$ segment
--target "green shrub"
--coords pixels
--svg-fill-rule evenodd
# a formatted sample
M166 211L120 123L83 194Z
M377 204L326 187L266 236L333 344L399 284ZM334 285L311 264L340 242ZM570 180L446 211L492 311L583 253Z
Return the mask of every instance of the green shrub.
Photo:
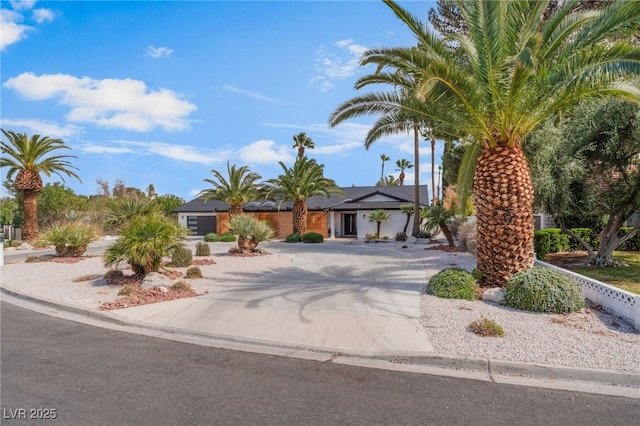
M549 233L543 230L544 231L534 231L534 249L538 260L544 260L546 256L549 252L550 242L550 237Z
M209 244L205 242L198 242L196 245L196 256L209 256L211 253Z
M309 233L305 233L302 237L303 242L308 243L322 243L324 240L324 238L321 234L313 232L307 232Z
M199 267L195 266L194 267L190 267L185 273L185 277L189 279L198 279L203 277L202 273Z
M489 319L483 316L480 317L480 318L473 321L470 325L471 330L476 334L486 337L496 337L504 335L504 331L503 327L498 324L495 320Z
M204 241L207 242L219 242L221 241L221 237L218 234L214 233L209 233L204 236Z
M136 275L144 276L150 272L157 272L164 257L170 256L174 249L179 246L186 233L186 229L182 227L174 220L167 217L160 213L154 213L144 216L137 216L128 221L122 230L121 237L110 247L106 251L104 261L106 267L122 261L128 262Z
M548 228L542 231L547 232L550 238L549 243L549 253L556 253L566 251L569 247L569 239L570 237L566 234L562 233L561 229L557 228Z
M515 273L508 281L505 286L505 303L509 306L528 311L558 313L573 312L585 307L582 286L566 275L558 271L540 267L533 268Z
M77 222L75 223L60 223L51 225L44 230L39 239L38 243L46 245L53 245L58 255L62 257L78 257L84 254L89 244L97 240L99 235L99 231L94 225Z
M229 222L229 230L238 236L238 248L244 253L254 251L259 243L267 240L273 236L273 231L271 227L267 222L259 220L251 216L245 215L236 215Z
M441 271L434 275L429 281L427 288L427 293L441 298L475 300L477 297L477 293L478 285L471 273L461 268L453 267Z
M403 242L407 240L407 235L403 232L398 232L395 237L395 241Z
M191 265L193 261L193 255L192 250L182 244L174 249L171 255L171 263L173 267L187 267Z
M285 240L288 243L297 243L302 242L302 238L299 234L295 233L292 233L287 236Z
M640 251L640 231L635 236L625 242L618 248L619 250L634 251ZM621 237L629 233L633 228L631 227L621 227L618 233L618 237Z
M236 236L231 233L224 233L221 237L220 241L225 242L235 242L236 240Z
M591 228L572 228L571 231L575 233L578 237L582 238L585 242L595 250L597 250L599 246L599 243L597 235ZM570 237L569 244L569 250L583 250L582 245L575 239Z

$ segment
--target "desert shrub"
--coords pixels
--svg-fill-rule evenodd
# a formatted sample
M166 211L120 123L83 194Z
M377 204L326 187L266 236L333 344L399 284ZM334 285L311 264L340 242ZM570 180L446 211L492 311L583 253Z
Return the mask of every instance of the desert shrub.
M461 268L453 267L441 271L434 275L429 281L427 288L427 293L442 298L474 300L477 298L477 293L478 286L474 278L471 273Z
M585 307L582 286L561 272L541 267L535 267L516 273L508 280L505 286L505 303L509 306L528 311L558 313L573 312Z
M403 232L398 232L395 237L395 241L406 241L407 239L407 235Z
M38 242L41 244L54 246L57 254L62 257L78 257L84 254L89 244L97 240L99 235L99 231L94 225L76 222L74 223L61 223L53 224L46 228L41 234Z
M191 250L187 247L183 245L178 245L180 246L175 247L171 254L171 263L173 267L187 267L191 265L193 261L193 254Z
M299 234L295 233L292 233L287 236L285 240L288 243L297 243L302 242L302 238Z
M150 272L157 272L164 256L170 256L176 247L180 247L180 243L186 233L186 229L180 226L175 220L168 218L160 213L154 213L149 215L133 217L124 227L120 238L110 247L106 250L104 260L106 267L122 261L128 262L136 275L143 276Z
M209 256L211 253L209 244L205 242L198 242L196 245L196 251L195 255L198 256Z
M365 235L365 239L370 240L374 240L378 239L378 235L376 234L372 234L368 233Z
M104 279L108 281L118 278L122 277L124 275L122 270L114 269L107 271L104 275Z
M139 291L139 287L129 284L124 284L117 294L120 296L130 296L138 292Z
M201 271L199 267L190 267L185 273L185 277L189 279L195 279L202 278L203 276Z
M465 251L471 253L475 256L476 255L477 239L477 224L475 220L468 220L459 226L458 232L459 248L461 251Z
M495 320L489 319L483 316L480 317L480 318L473 321L470 325L471 330L476 334L487 337L495 337L504 335L504 331L503 327L498 324Z
M234 234L230 233L224 233L221 237L220 241L225 242L234 242L236 241L236 237Z
M302 237L303 242L308 243L320 243L324 241L324 237L321 234L313 232L306 232Z
M273 230L267 222L257 220L256 218L246 215L237 215L232 218L229 223L229 230L238 236L238 247L245 253L255 250L259 243L269 239L273 236Z
M170 288L173 291L193 291L192 287L187 281L181 280L172 285Z
M209 233L204 236L204 241L207 242L219 242L221 241L221 237L218 234L214 233Z
M26 260L25 258L25 263L36 263L41 261L41 259L37 256L27 256Z
M549 252L550 242L550 236L548 232L544 231L534 231L534 248L537 259L544 260L546 256Z

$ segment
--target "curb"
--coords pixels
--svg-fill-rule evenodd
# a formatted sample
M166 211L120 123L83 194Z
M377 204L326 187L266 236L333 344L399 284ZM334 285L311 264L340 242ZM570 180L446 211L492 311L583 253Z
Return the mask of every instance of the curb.
M0 293L13 298L80 317L70 320L87 323L83 319L107 323L118 327L121 331L209 346L214 346L229 349L324 361L329 361L375 368L392 369L401 366L407 371L421 372L424 368L439 370L434 374L492 381L497 383L504 382L501 377L532 379L536 382L528 386L554 387L563 382L562 388L598 393L613 394L640 399L640 374L621 370L587 369L573 367L479 358L472 358L434 353L424 354L369 354L336 352L323 349L285 344L275 341L248 339L238 336L227 336L172 327L156 326L152 324L122 320L108 313L89 310L58 302L42 299L0 286ZM602 390L602 386L615 388L615 390ZM594 384L598 389L592 389Z

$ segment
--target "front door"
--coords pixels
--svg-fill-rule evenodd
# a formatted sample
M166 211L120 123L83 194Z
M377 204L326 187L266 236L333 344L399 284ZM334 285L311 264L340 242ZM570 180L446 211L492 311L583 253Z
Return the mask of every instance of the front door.
M357 236L357 214L353 213L343 213L344 223L344 236L353 236L353 237Z

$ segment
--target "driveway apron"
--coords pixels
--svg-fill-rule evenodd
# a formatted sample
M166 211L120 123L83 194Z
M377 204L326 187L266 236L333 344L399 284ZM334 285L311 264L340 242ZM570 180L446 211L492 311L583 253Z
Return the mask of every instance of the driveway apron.
M426 273L423 263L400 250L391 250L372 244L352 244L342 241L319 244L290 244L274 242L261 245L266 251L291 257L292 261L290 265L249 280L238 270L238 282L226 290L197 297L113 311L115 316L122 316L129 320L160 326L189 330L237 340L283 346L370 355L379 354L415 354L432 352L433 348L420 322L420 300L426 284Z

